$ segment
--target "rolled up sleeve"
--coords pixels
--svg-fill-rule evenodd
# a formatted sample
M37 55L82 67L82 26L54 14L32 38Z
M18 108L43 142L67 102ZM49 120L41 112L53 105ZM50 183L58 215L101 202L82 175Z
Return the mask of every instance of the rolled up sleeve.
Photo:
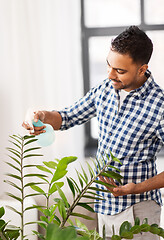
M71 106L60 111L57 111L61 114L62 118L62 123L60 131L61 130L66 130L76 125L80 125L86 122L92 118L96 116L96 109L95 100L97 89L98 88L93 88L82 98L74 104Z

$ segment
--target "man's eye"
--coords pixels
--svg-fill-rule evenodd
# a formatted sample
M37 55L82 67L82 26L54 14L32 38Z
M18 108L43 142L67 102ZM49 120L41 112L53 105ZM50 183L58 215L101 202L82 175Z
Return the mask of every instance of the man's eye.
M117 69L117 72L120 74L124 74L126 72L123 70Z

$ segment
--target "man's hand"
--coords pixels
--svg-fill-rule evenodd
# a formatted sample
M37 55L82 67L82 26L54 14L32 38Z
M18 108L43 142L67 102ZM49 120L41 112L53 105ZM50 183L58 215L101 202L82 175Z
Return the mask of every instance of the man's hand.
M22 125L26 130L28 130L30 134L34 135L38 135L45 132L44 127L45 129L45 126L39 127L35 127L30 123L26 121L24 121ZM39 120L41 120L43 123L45 119L45 112L43 111L36 111L38 112L33 112L33 116L32 118L34 119L29 119L29 121L33 122L31 121L34 120L36 123Z
M136 184L134 183L129 183L123 186L119 186L119 187L117 186L112 178L105 177L99 176L99 178L101 181L115 186L116 187L106 187L115 197L120 196L131 194L133 194L135 191Z

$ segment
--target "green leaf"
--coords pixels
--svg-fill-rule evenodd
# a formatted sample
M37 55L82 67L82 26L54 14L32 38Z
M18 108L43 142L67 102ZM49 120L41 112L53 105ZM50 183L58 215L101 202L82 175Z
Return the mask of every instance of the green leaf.
M17 239L19 236L20 235L19 230L6 230L7 234L10 240L11 239Z
M89 163L87 161L88 168L90 175L91 179L95 176L94 172Z
M30 148L25 150L23 153L25 153L31 151L38 150L42 148L40 147L33 147L35 148Z
M41 221L37 220L39 221L27 222L23 225L27 226L26 225L36 224L37 223L38 224L43 223L45 222Z
M4 207L0 207L0 219L5 213Z
M82 207L86 209L91 212L94 212L94 209L92 207L85 203L78 203L77 205Z
M33 164L27 164L22 167L24 168L33 167L37 167L36 163L35 165Z
M24 159L27 158L31 157L35 157L44 156L41 154L28 154L30 155L26 155L25 154Z
M26 140L35 138L35 136L33 135L26 135L22 137L24 138L22 139Z
M21 216L21 212L20 212L13 207L6 205L7 208L13 211Z
M68 156L70 157L65 157L61 159L59 163L62 164L66 164L67 165L77 160L77 157L73 156Z
M157 224L153 224L150 226L150 230L149 231L154 234L158 234L157 235L160 233L160 229L159 229Z
M104 172L103 172L99 175L104 176L110 178L116 179L120 184L122 184L121 181L121 180L123 177L119 174L112 171L106 171Z
M113 165L108 165L108 168L110 168L114 169L119 172L121 172L121 170L116 167L112 166Z
M140 221L139 217L136 217L135 220L135 225L140 225Z
M77 236L75 228L71 226L69 226L63 229L59 228L57 225L53 224L49 224L47 230L46 240L65 240L63 239L70 240L76 240L77 238Z
M36 166L39 170L50 173L51 174L53 174L49 169L43 166Z
M117 162L122 165L121 161L113 155L111 151L110 150L110 154L112 158L112 160ZM107 157L109 158L108 154Z
M20 149L21 149L21 145L19 145L16 143L10 140L8 141L13 144Z
M72 216L74 216L86 219L87 220L94 220L94 218L90 217L90 216L78 213L76 213L72 212L71 215Z
M55 215L54 216L54 217L59 224L61 224L61 222L59 218Z
M58 185L56 184L57 189L59 194L63 201L66 207L69 208L69 204L66 197L64 193Z
M35 185L31 185L33 186L30 186L33 190L38 192L44 195L45 195L47 194L43 191L44 190L39 187Z
M137 234L141 232L141 227L138 225L134 225L130 230L133 234Z
M47 223L48 223L48 218L44 216L40 216L41 221L43 221Z
M102 168L102 166L100 164L99 160L96 158L95 158L99 172Z
M64 177L68 171L66 170L61 171L59 170L61 169L57 168L55 173L54 174L53 179L52 177L51 183L52 183Z
M105 186L108 187L113 187L111 188L116 187L114 185L106 183L107 182L103 182L99 180L95 180L94 182Z
M19 172L21 172L21 170L14 165L9 162L6 162L6 164L7 164Z
M42 208L46 206L42 206L35 205L25 208L24 212L25 211L33 209L39 209L39 211L41 207Z
M32 139L24 143L24 147L25 146L29 144L37 141L37 139L33 138L35 139Z
M73 184L74 182L74 186L76 190L76 191L80 193L81 191L74 179L70 177L70 179L72 182Z
M121 237L118 235L113 235L111 239L112 240L121 240Z
M70 188L72 192L74 199L75 197L75 190L73 182L67 177L67 181Z
M57 191L57 185L60 189L64 184L63 182L57 182L53 184L50 189L48 193L51 194Z
M144 218L142 224L148 224L148 218Z
M21 230L20 227L19 227L12 225L7 225L6 230L12 230L16 231Z
M66 212L65 206L63 200L59 200L58 203L58 209L60 214L63 219L64 220L65 220L67 215Z
M83 179L82 181L80 173L76 170L77 175L81 186L82 189L83 187Z
M126 236L122 234L124 233L127 232L129 232L132 227L131 223L127 221L124 221L121 225L119 231L120 236L122 237Z
M86 225L80 221L80 220L75 218L75 222L78 228L82 229L86 232L88 232L89 231Z
M87 189L86 193L89 194L91 194L95 196L101 197L103 195L97 194L99 193L88 191ZM109 192L109 191L108 190L108 192Z
M56 169L57 165L57 163L53 161L45 162L44 160L43 164L50 168L55 169Z
M30 182L26 184L25 183L24 188L35 185L46 184L43 182Z
M87 202L89 201L85 202L81 202L79 203L90 204L94 204L96 202L94 201L90 202L92 201Z
M38 177L43 180L47 183L49 184L49 181L44 177ZM46 177L47 177L47 176L46 175Z
M6 195L10 196L10 197L15 199L19 201L20 202L22 202L22 199L12 194L7 192Z
M8 180L4 180L4 182L16 188L20 191L22 191L22 189L14 183Z
M49 209L45 209L44 208L43 213L46 217L49 217L51 215Z
M12 177L21 181L23 179L21 177L14 174L7 173L6 175Z
M103 240L105 240L106 231L105 227L105 223L103 226Z
M8 155L8 157L9 157L21 166L21 165L20 161L13 157L14 156Z
M127 231L123 232L122 232L121 236L120 234L121 238L129 239L133 239L133 233L131 232L127 232L129 231L125 232Z
M32 232L39 237L37 238L40 239L45 240L45 239L44 235L38 232L33 230ZM46 226L45 229L47 228Z
M86 180L85 176L83 176L80 172L79 174L81 178L86 184L86 186L88 182Z
M93 165L94 163L95 171L97 172L101 171L100 170L97 166L95 162L96 161L92 159Z
M21 158L20 154L19 154L14 151L10 149L7 150L12 153L20 159Z
M71 156L69 157L65 157L61 159L57 165L57 167L53 177L51 181L51 183L52 183L60 179L66 175L67 171L66 169L68 164L75 161L77 158L78 157Z
M101 192L105 192L109 193L109 190L99 188L93 187L91 187L87 188L89 189Z
M18 140L19 138L22 142L22 139L15 135L11 135L13 136L8 136L13 139L21 145L23 144ZM13 142L12 142L13 144L15 143ZM18 138L18 139L17 140L17 138Z
M97 201L101 200L104 201L105 199L99 197L98 199L98 197L94 197L89 195L84 195L81 197L85 198L99 200Z
M33 173L35 174L27 174L23 176L25 177L48 177L45 175L41 174L37 174Z
M4 228L6 224L4 220L2 219L0 219L0 230L1 232Z
M85 178L85 182L87 185L88 181L88 178L86 173L83 167L82 168L82 164L81 167L83 174Z
M7 147L6 149L9 151L14 152L20 156L21 154L21 152L13 148Z
M32 194L26 194L28 195L24 196L24 199L30 197L43 195L39 193L34 193Z

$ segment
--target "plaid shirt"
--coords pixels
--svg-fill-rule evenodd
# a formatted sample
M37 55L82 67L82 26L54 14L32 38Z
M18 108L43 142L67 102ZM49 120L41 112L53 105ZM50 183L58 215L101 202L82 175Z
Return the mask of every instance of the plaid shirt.
M109 79L104 80L101 84L96 87L91 89L87 94L72 106L61 111L60 112L63 121L62 122L61 131L86 122L92 118L97 116L99 133L98 144L97 158L99 158L103 155L109 154L110 156L109 150L121 161L123 166L116 162L110 163L121 170L121 174L123 177L123 185L132 182L139 183L157 174L156 167L156 155L164 144L164 92L154 81L149 71L146 73L150 75L147 80L140 88L130 91L119 110L119 91L114 89ZM95 211L104 214L114 215L124 210L128 207L138 202L148 200L155 200L160 206L162 203L160 190L154 190L140 194L131 194L124 196L115 197L110 193L97 192L106 200L104 201L95 201ZM96 185L99 189L103 189L101 185Z

